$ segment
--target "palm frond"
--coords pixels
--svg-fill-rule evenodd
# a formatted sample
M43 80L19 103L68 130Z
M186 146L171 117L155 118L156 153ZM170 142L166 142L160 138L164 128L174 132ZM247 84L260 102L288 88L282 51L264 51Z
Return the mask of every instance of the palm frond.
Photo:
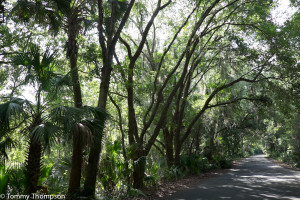
M12 8L12 13L16 16L22 21L28 23L26 22L34 21L39 24L46 27L48 26L51 32L55 34L57 34L61 26L63 20L62 19L62 13L69 11L70 5L70 1L65 0L41 1L18 0L13 9Z
M4 138L1 142L0 140L0 161L3 160L8 159L8 156L6 152L8 148L9 149L15 147L15 144L13 140L9 137L6 137L8 138Z
M102 140L102 131L104 127L105 121L108 116L104 109L98 108L99 107L84 106L81 108L62 106L58 106L51 111L51 115L52 119L55 123L60 124L63 128L64 132L67 133L68 137L76 137L80 139L85 138L87 143L90 143L95 140Z
M55 13L51 11L47 11L47 12L46 16L47 15L49 27L49 31L53 33L53 35L57 35L61 29L60 28L62 25L62 19L60 15Z
M38 185L43 185L44 182L48 179L50 174L51 174L54 167L52 166L54 165L47 165L49 166L44 166L42 167L38 183Z
M91 131L93 135L93 142L95 142L99 144L103 142L104 137L103 136L103 131L105 124L106 119L110 116L108 114L104 109L97 107L85 106L84 105L82 109L86 110L91 116L90 118L87 118L83 120L85 125L88 126Z
M71 107L65 106L58 106L51 110L51 111L49 116L53 122L60 125L65 133L70 133L70 132L75 124L80 121L80 117L82 114L82 112L80 108Z
M53 51L52 53L48 47L43 55L43 56L40 66L41 64L41 68L43 71L50 72L52 71L52 63L54 63L57 52L58 51Z
M34 141L38 141L42 143L45 148L49 147L52 144L56 142L56 138L60 137L62 132L61 127L58 126L50 122L46 122L37 126L32 130L30 134L30 138L34 140Z
M18 126L20 122L21 124L26 118L27 120L28 116L25 110L26 109L26 105L29 105L30 103L29 101L19 98L13 97L7 102L3 104L0 104L0 133L4 132L11 129L11 126Z
M12 61L14 65L18 65L25 66L27 70L25 81L25 83L30 83L34 85L34 84L39 83L41 87L40 89L44 91L51 91L51 80L54 79L55 75L53 72L53 69L56 65L55 60L56 54L57 56L57 51L51 51L48 47L46 50L43 54L41 54L39 46L35 44L30 44L25 52L15 55L12 59Z
M62 118L66 120L64 121L76 121L76 119L80 119L80 117L83 113L81 109L80 108L65 106L60 105L60 106L55 107L52 111L50 115L56 119L61 120ZM56 122L60 122L62 121L58 121Z
M69 0L53 0L53 1L57 8L59 8L59 11L63 14L67 14L71 12L71 2L73 1Z
M105 121L109 116L109 115L106 110L98 107L94 107L85 105L85 106L82 107L82 109L86 111L88 113L92 114L94 117L96 119L102 121L100 120Z
M29 22L29 21L35 13L35 4L36 3L25 0L19 0L17 2L12 10L12 14L13 12L15 16L16 16L21 20L25 22Z
M93 119L86 119L85 118L84 123L90 130L93 136L92 139L94 139L90 142L88 143L92 143L94 142L99 144L103 142L104 137L103 136L103 132L105 121L101 120Z
M72 86L72 82L70 74L70 72L65 75L58 74L54 74L53 85L55 93L59 92L61 90L65 89L66 87L69 88Z

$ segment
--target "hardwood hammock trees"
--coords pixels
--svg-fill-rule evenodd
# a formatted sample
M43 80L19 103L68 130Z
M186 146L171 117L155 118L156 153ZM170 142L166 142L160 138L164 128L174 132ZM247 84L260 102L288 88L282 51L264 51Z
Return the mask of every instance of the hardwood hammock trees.
M98 103L99 108L106 109L111 77L111 75L113 68L113 56L115 53L116 44L120 38L120 35L124 27L127 22L133 6L134 6L135 0L129 1L131 2L114 0L107 2L100 0L98 0L98 28L99 42L102 52L102 62L103 66L101 70L100 81L101 81L100 85ZM95 193L97 176L99 159L100 159L101 147L101 143L95 142L92 146L90 150L88 162L86 179L84 185L84 189L83 194L86 196L94 196ZM103 128L101 132L103 135Z
M133 160L133 185L137 188L142 188L147 156L154 145L160 145L165 146L169 166L179 163L183 146L205 112L212 108L246 100L260 100L256 97L248 95L229 95L223 98L217 98L220 93L226 92L243 82L253 84L265 80L272 70L274 52L268 50L274 43L272 36L269 31L275 28L268 21L268 15L271 5L269 1L220 0L204 1L164 1L158 0L154 2L113 0L109 1L71 1L67 0L29 1L19 0L14 14L24 21L34 24L41 24L56 31L63 30L67 37L66 54L71 69L74 103L77 109L84 109L77 61L79 47L77 40L81 33L83 26L83 22L87 16L93 19L97 18L98 35L101 54L98 55L102 61L98 102L98 108L106 109L108 96L113 75L119 76L123 83L123 88L127 95L122 95L127 99L128 125L128 157ZM104 131L104 120L94 131L77 126L81 133L95 133L95 140L91 143L84 186L82 194L89 197L94 195L96 186L101 147L101 141ZM82 166L82 153L85 145L78 138L84 137L80 134L77 139L73 137L73 153L71 175L69 183L69 196L80 194L80 186ZM258 38L265 43L265 49L255 48L248 43L254 41L250 37ZM166 27L170 27L169 38L163 41L159 39L161 31ZM125 136L127 129L122 129L123 154L126 155L126 143ZM163 133L165 140L164 145L156 140ZM177 13L177 8L179 4L184 4L185 9ZM119 42L124 51L119 54L118 48ZM229 75L225 78L219 78L223 72ZM165 13L175 16L167 20ZM118 115L121 120L121 109L118 107ZM111 94L111 101L117 107L118 102L114 102ZM137 26L136 31L131 31L133 26ZM282 45L276 42L278 49ZM98 9L98 16L94 13ZM37 117L37 124L41 121Z
M236 78L217 83L205 100L202 106L187 125L183 135L181 134L186 102L206 73L211 70L217 67L220 59L219 54L226 51L232 47L232 41L225 42L228 36L237 34L241 31L248 31L254 33L259 29L259 22L266 19L270 10L271 2L243 1L212 1L208 4L201 1L196 1L190 10L190 14L186 16L181 25L176 27L173 35L161 53L154 52L149 47L144 51L143 45L139 45L126 41L126 35L121 41L127 49L128 59L126 66L128 73L125 77L125 83L127 91L128 111L128 139L131 146L130 150L134 164L133 171L134 187L138 188L142 186L145 169L145 160L156 140L158 136L170 120L169 116L173 115L174 124L176 124L174 131L176 152L174 157L178 164L182 145L190 133L196 123L207 109L214 107L236 102L245 99L252 99L247 97L237 96L229 101L221 102L214 101L216 94L217 94L241 82L253 83L263 80L262 73L265 69L270 69L272 65L269 61L272 57L272 53L266 52L266 54L259 52L255 52L254 55L259 54L265 58L255 60L255 56L251 58L251 51L247 54L233 55L236 60L243 59L246 65L243 66L228 62L231 68L241 68L242 73ZM144 69L148 70L148 74L143 73L142 76L146 76L154 73L154 78L152 90L149 90L150 95L145 95L148 103L144 112L139 114L138 119L135 109L135 85L146 78L139 77L135 72L138 65L143 65ZM151 44L154 45L155 41L149 42L147 35L143 34L153 25L148 23L141 35L141 43ZM141 54L142 51L148 61L141 61L135 56ZM263 3L260 12L252 11ZM172 105L175 105L175 114L170 114L173 112ZM232 27L242 27L240 31ZM177 55L172 54L172 51L177 51ZM134 48L136 48L136 53L132 54ZM180 51L173 50L175 48L180 49ZM157 5L157 10L161 7ZM254 14L258 18L253 18ZM189 29L185 29L188 25Z

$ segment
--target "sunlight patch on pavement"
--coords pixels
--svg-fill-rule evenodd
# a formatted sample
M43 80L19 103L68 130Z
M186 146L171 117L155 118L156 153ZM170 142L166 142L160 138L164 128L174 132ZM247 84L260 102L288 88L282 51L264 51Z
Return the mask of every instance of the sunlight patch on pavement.
M283 168L281 166L275 165L271 165L273 166L269 166L269 168Z
M253 191L253 189L252 188L239 186L233 185L222 185L219 187L228 188L236 188L246 190Z
M263 184L266 185L277 183L286 183L290 184L297 183L298 185L299 181L296 178L292 176L284 177L270 177L256 176L248 176L250 177L237 178L233 179L233 180L245 183L258 183L258 182Z
M262 196L270 198L279 199L283 199L296 200L300 200L300 198L288 196L273 195L265 194L259 194Z

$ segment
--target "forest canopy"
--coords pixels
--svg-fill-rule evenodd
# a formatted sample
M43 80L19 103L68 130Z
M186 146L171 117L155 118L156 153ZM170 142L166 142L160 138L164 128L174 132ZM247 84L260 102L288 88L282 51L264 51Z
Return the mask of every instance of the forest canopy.
M294 0L289 3L290 16L280 23L273 12L281 7L278 1L266 0L106 0L1 0L0 13L0 186L0 193L19 194L42 194L65 195L69 199L76 199L80 197L116 199L143 194L141 189L188 175L203 173L213 169L230 167L231 161L240 157L261 153L280 158L294 166L300 166L300 69L299 60L300 22L299 3Z

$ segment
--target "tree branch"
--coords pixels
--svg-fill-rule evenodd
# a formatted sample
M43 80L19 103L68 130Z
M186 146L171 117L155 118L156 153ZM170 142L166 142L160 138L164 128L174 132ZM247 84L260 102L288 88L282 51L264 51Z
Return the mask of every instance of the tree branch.
M128 19L132 8L135 2L135 0L131 0L125 13L123 16L123 17L119 26L112 40L111 47L114 47L118 40L119 40L120 36L121 33Z
M118 123L119 125L122 137L122 145L123 155L126 161L127 157L125 147L125 133L123 128L122 117L121 111L119 107L110 94L109 93L109 97L111 101L117 110L119 119Z

